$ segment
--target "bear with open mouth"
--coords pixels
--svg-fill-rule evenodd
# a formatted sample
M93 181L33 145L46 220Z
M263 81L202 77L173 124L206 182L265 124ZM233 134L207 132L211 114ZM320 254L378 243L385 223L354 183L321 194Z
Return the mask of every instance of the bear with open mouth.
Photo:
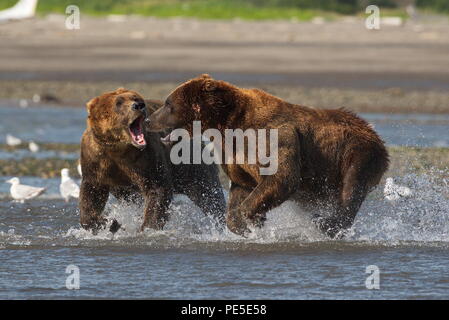
M226 131L239 129L243 131L265 129L278 131L277 155L277 171L271 175L260 175L261 163L223 163L222 167L231 181L230 194L226 221L229 229L238 235L245 235L250 231L247 227L249 223L258 226L262 226L268 211L289 199L294 200L307 210L315 214L314 218L320 229L332 238L344 236L345 230L351 226L358 211L367 194L378 184L389 163L389 157L383 141L368 123L353 113L343 109L321 109L292 104L258 89L243 89L226 82L215 80L208 75L203 75L179 85L166 99L163 107L149 116L146 127L151 133L167 129L185 129L191 136L194 129L195 121L200 121L202 130L217 129L224 137ZM241 151L234 149L234 158ZM267 142L266 149L271 149Z
M83 228L96 232L107 225L107 220L102 214L110 192L120 201L144 201L144 215L141 230L147 228L162 229L168 219L167 209L175 192L185 194L205 213L215 217L218 226L223 225L226 205L216 165L198 164L194 165L172 164L169 158L170 147L162 143L160 133L149 133L144 130L144 119L163 104L154 100L146 100L136 92L120 88L114 91L105 93L87 102L87 127L81 139L81 163L83 175L80 191L80 222ZM116 232L120 227L120 223L114 220L110 226L111 232Z

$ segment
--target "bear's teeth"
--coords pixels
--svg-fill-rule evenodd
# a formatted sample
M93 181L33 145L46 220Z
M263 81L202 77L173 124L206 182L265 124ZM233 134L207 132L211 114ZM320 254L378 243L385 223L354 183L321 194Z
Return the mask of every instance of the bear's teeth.
M160 139L164 142L169 142L171 137L171 134L168 134L168 135Z

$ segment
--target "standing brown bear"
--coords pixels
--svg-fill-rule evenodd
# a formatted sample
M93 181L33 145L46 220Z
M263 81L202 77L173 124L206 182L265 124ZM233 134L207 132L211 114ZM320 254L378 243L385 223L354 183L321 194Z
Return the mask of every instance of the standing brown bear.
M231 180L230 196L227 217L227 225L230 230L244 236L248 231L247 222L260 227L265 219L266 212L289 199L294 199L306 208L320 213L317 221L321 229L330 237L344 235L342 231L350 227L365 197L379 182L389 163L388 156L384 143L368 123L354 114L342 109L333 110L317 109L289 103L258 89L241 89L227 82L214 80L208 75L203 75L184 83L174 90L166 100L164 106L147 118L147 130L154 132L170 128L184 128L192 134L192 123L196 120L201 121L202 130L216 128L225 136L225 129L278 129L278 169L274 175L261 175L259 170L261 166L259 162L255 164L223 164L222 167Z
M120 88L114 91L105 93L89 101L87 105L88 114L87 127L83 135L81 145L81 163L83 175L80 191L80 220L82 227L95 231L106 226L106 220L102 214L110 192L120 201L129 201L144 200L145 204L143 223L140 230L148 227L161 230L168 218L167 209L174 193L185 193L204 213L214 215L223 225L226 205L221 185L218 178L218 168L214 165L199 164L195 165L173 165L169 158L170 148L161 143L161 135L145 133L143 129L144 118L162 104L155 101L146 101L136 92ZM111 232L116 232L121 225L115 220L110 227Z

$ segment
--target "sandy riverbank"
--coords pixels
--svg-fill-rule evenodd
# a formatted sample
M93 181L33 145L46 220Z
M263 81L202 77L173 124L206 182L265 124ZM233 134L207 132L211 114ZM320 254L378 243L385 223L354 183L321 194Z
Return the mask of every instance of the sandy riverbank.
M204 21L192 19L161 19L138 17L102 18L82 17L81 30L65 30L63 16L52 16L6 24L0 27L0 41L3 45L0 54L0 99L31 99L34 94L54 96L59 104L82 106L90 98L104 91L123 86L140 91L147 97L163 99L178 83L202 73L210 73L215 77L247 87L260 87L289 101L321 107L347 107L356 111L373 112L404 112L449 113L449 23L445 21L432 22L410 21L400 27L383 26L377 31L366 30L360 19L348 18L322 23L281 21Z

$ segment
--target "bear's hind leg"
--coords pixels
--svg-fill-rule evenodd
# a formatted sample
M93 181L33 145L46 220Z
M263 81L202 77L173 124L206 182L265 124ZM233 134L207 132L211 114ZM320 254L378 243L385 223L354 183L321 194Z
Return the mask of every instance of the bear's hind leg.
M335 216L330 218L326 218L321 226L322 230L330 237L339 239L344 237L344 231L348 229L352 226L359 209L366 196L366 192L359 190L352 190L341 196L345 197L342 202L337 205Z
M341 188L338 197L334 215L323 219L320 224L320 228L331 238L340 238L344 237L344 231L352 226L359 209L370 189L368 178L366 173L360 166L353 164L348 169L344 175Z

